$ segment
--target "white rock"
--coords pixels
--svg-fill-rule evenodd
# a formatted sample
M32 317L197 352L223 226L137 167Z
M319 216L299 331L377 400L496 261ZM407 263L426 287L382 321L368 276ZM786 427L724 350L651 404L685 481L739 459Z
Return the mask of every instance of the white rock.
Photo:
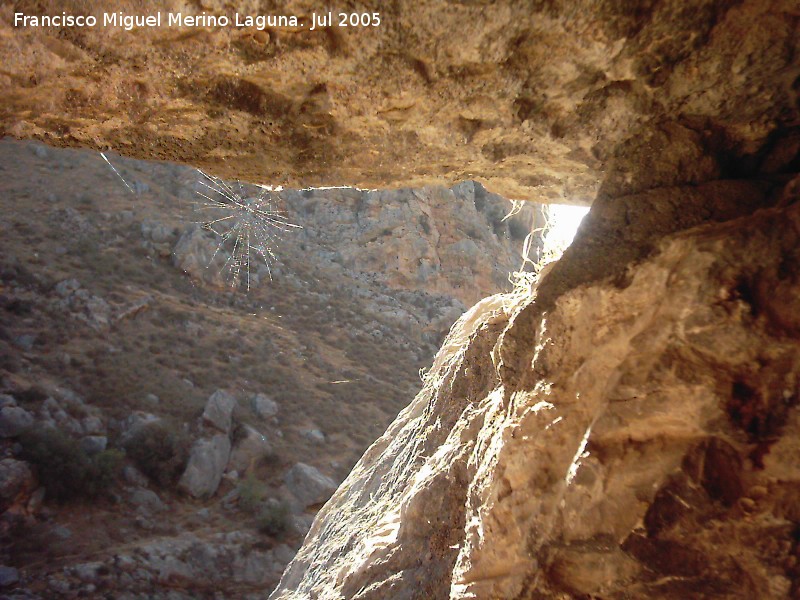
M216 428L225 433L230 431L232 415L233 410L236 404L236 399L230 394L223 390L216 390L209 398L206 404L202 417L204 422Z
M318 444L322 444L326 442L326 438L323 432L317 429L311 429L303 432L303 436L313 443Z
M140 411L135 411L126 418L122 426L123 432L121 440L123 444L139 433L143 428L161 421L161 418L153 414Z
M305 507L321 504L329 498L337 488L337 483L314 467L303 463L296 463L284 476L284 481L287 487L294 497Z
M196 498L212 496L216 492L229 458L231 447L227 435L220 434L213 437L196 441L191 450L188 464L178 484L179 488Z
M259 418L264 419L274 416L278 413L279 409L277 402L264 394L259 393L254 396L251 401L251 406L253 411Z

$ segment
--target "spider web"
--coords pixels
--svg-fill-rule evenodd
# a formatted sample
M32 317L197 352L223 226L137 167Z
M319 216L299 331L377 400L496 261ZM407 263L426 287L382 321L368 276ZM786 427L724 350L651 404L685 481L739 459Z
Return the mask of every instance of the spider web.
M302 227L290 222L287 214L280 206L280 199L275 190L269 187L245 183L240 181L228 182L197 169L201 176L196 192L200 200L196 208L201 227L215 235L217 246L208 264L207 269L221 251L229 255L220 268L220 273L226 270L231 288L244 284L249 292L251 285L251 272L256 264L264 263L271 281L272 277L272 264L278 261L276 246L282 234Z

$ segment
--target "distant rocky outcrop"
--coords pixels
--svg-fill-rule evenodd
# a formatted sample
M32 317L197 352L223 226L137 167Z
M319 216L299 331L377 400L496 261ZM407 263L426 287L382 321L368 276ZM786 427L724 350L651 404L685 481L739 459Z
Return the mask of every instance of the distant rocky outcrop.
M522 242L529 232L545 227L545 216L542 207L531 204L522 207L511 217L512 205L502 197L488 192L479 183L468 181L449 188L438 187L377 191L343 188L311 190L287 190L281 193L288 219L303 228L284 232L275 229L273 251L279 258L286 253L315 256L316 268L336 277L343 269L356 279L372 278L396 290L425 292L435 297L448 297L459 301L460 312L483 296L481 290L508 288L508 273L521 268ZM187 225L174 247L172 259L174 265L193 277L219 287L233 284L232 269L251 289L268 282L271 274L264 260L254 251L249 265L239 265L232 255L234 244L193 222ZM148 240L159 231L171 231L166 225L148 222L143 228ZM385 309L375 312L376 319L404 319L403 315L390 316ZM541 246L541 234L532 246L534 255ZM428 320L439 317L432 305ZM278 264L271 265L285 276ZM158 238L173 239L163 233Z
M506 218L512 209L511 203L498 195L490 193L479 183L468 181L449 188L439 187L376 191L337 189L287 191L283 193L289 213L304 229L294 235L311 247L316 247L322 264L331 263L331 268L343 268L359 273L374 273L377 278L395 289L417 290L456 298L467 307L484 296L479 290L508 288L508 273L520 268L522 243L528 232L544 226L545 219L540 207L527 204L517 215Z

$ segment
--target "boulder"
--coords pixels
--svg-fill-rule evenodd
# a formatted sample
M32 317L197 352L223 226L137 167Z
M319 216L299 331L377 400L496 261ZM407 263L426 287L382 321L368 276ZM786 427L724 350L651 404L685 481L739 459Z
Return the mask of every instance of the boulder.
M276 561L278 563L283 567L289 563L293 559L297 552L285 544L280 544L273 548L273 554Z
M326 442L326 438L323 432L318 429L312 429L303 432L303 436L310 441L315 444L322 444Z
M172 226L160 222L147 220L142 222L141 229L143 237L157 244L171 243L177 235L176 229Z
M322 473L315 467L302 463L296 463L284 476L284 481L288 489L304 508L324 503L337 489L336 482Z
M108 439L106 436L86 436L81 439L80 444L82 450L88 455L95 455L106 450Z
M126 418L122 425L122 433L121 440L123 445L140 432L143 428L161 421L161 418L153 414L141 411L135 411Z
M103 562L89 562L87 563L82 563L74 566L70 569L73 575L75 575L82 583L97 583L101 579L103 571L107 570Z
M141 488L133 491L130 497L132 503L148 512L161 512L167 509L167 507L156 493L151 490Z
M209 398L207 402L202 416L204 423L208 424L225 433L230 431L232 415L233 410L236 404L236 399L230 394L223 390L216 390Z
M12 567L4 566L0 566L0 587L8 587L17 584L19 581L19 574L17 569Z
M179 482L178 487L195 498L211 497L216 491L229 458L231 446L227 435L220 434L209 438L201 439L195 442L191 450L187 466Z
M145 475L132 465L125 465L122 470L122 476L127 483L141 487L146 487L149 483L149 481Z
M251 407L254 413L261 419L266 419L276 415L278 413L279 409L277 402L265 394L259 393L254 396L251 401Z
M172 255L172 259L174 266L180 269L192 277L203 280L213 285L221 287L226 284L224 273L226 261L230 258L230 254L219 248L219 243L212 232L205 231L195 224L182 233L175 246Z
M79 280L73 278L73 279L62 280L62 281L55 285L55 291L60 297L65 298L69 296L76 291L81 287Z
M229 471L238 471L241 475L245 472L271 451L271 446L265 436L254 428L248 425L242 425L237 431L237 440L234 446L227 469Z
M6 438L17 436L34 423L34 416L21 407L15 406L6 406L0 410L0 437Z
M89 416L81 419L81 426L83 430L87 435L100 436L105 434L105 427L101 419L96 416Z

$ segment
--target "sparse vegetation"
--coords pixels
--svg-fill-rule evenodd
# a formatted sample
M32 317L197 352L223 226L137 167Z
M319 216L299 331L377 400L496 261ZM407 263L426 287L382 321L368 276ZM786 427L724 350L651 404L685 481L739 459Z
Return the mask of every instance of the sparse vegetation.
M99 495L111 487L119 473L124 455L120 450L110 449L89 457L81 448L78 442L61 431L51 428L39 428L26 431L19 438L23 449L22 457L35 466L40 481L47 491L47 496L57 501L63 502L79 498L91 498Z
M239 496L239 507L244 511L250 514L256 514L267 497L267 489L263 482L259 481L251 472L246 478L239 482L237 489Z
M270 502L263 505L257 517L257 524L259 532L275 537L279 537L287 533L289 526L290 511L287 505L282 502Z
M168 486L175 482L185 467L188 459L190 443L189 437L176 427L160 422L144 425L126 441L124 446L128 455L142 472L160 486Z

